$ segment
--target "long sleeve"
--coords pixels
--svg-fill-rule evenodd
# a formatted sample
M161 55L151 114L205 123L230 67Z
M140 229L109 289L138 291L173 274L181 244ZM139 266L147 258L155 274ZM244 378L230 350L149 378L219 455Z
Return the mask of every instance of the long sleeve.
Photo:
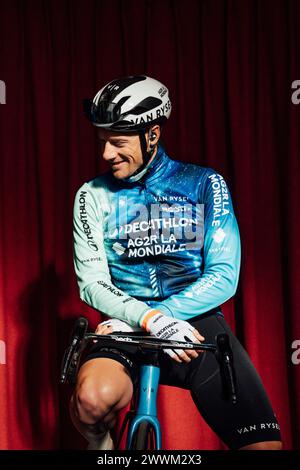
M199 315L219 306L235 294L238 282L241 255L239 231L233 209L230 195L226 184L222 176L213 172L213 170L208 170L207 178L200 202L204 202L204 215L205 219L204 234L203 259L204 261L202 274L197 280L180 292L155 305L155 308L159 309L165 314L179 319L186 320Z
M80 298L90 306L111 317L120 319L125 321L133 326L138 325L140 320L149 309L147 304L132 297L116 287L112 283L108 265L104 246L103 231L103 213L100 206L94 199L87 184L85 184L78 191L75 198L73 224L74 248L74 265L80 292Z

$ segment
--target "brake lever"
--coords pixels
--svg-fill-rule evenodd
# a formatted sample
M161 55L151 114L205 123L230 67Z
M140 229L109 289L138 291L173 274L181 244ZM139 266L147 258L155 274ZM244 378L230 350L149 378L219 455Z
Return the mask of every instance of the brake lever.
M80 317L76 322L73 329L71 334L70 339L69 345L64 354L61 366L61 370L60 381L63 384L68 381L74 385L74 378L76 375L77 370L78 362L82 348L82 343L84 339L88 326L88 321L85 317Z

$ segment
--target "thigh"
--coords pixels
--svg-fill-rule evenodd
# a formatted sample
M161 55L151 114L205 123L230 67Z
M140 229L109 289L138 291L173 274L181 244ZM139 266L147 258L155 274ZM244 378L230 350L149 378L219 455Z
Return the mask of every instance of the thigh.
M138 357L136 354L136 348L131 347L126 345L121 345L117 348L109 347L102 347L96 344L90 348L85 356L83 361L83 365L89 364L95 359L110 359L116 362L114 369L123 366L121 369L129 376L133 384L136 385L138 381L139 366L138 365Z
M219 367L214 354L209 352L201 352L197 358L188 363L177 363L165 353L161 353L160 358L161 376L160 383L164 385L170 385L190 390L193 383L195 374L197 375L197 380L199 384L205 382L218 373ZM189 322L205 337L205 343L214 343L216 335L221 332L224 332L223 328L220 328L220 324L218 320L219 314L212 314L206 315L204 314Z
M279 426L271 405L261 380L247 353L233 334L223 317L217 316L217 321L219 325L219 333L225 332L229 334L231 341L237 381L237 403L233 404L224 397L221 378L218 368L204 380L200 369L193 374L190 385L192 397L199 411L210 426L229 448L237 449L256 442L281 440Z

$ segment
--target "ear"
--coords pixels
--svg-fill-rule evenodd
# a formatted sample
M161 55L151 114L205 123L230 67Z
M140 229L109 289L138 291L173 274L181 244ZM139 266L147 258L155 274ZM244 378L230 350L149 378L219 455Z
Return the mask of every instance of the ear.
M146 139L147 143L148 151L155 146L156 146L160 138L161 132L160 126L157 124L153 126L146 132Z

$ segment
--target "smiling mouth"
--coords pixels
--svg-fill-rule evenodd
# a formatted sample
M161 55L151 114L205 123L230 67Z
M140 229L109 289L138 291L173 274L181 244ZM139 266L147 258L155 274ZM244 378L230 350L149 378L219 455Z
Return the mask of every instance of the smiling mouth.
M124 163L128 163L124 161L119 161L121 162L115 162L111 164L112 168L117 167Z

